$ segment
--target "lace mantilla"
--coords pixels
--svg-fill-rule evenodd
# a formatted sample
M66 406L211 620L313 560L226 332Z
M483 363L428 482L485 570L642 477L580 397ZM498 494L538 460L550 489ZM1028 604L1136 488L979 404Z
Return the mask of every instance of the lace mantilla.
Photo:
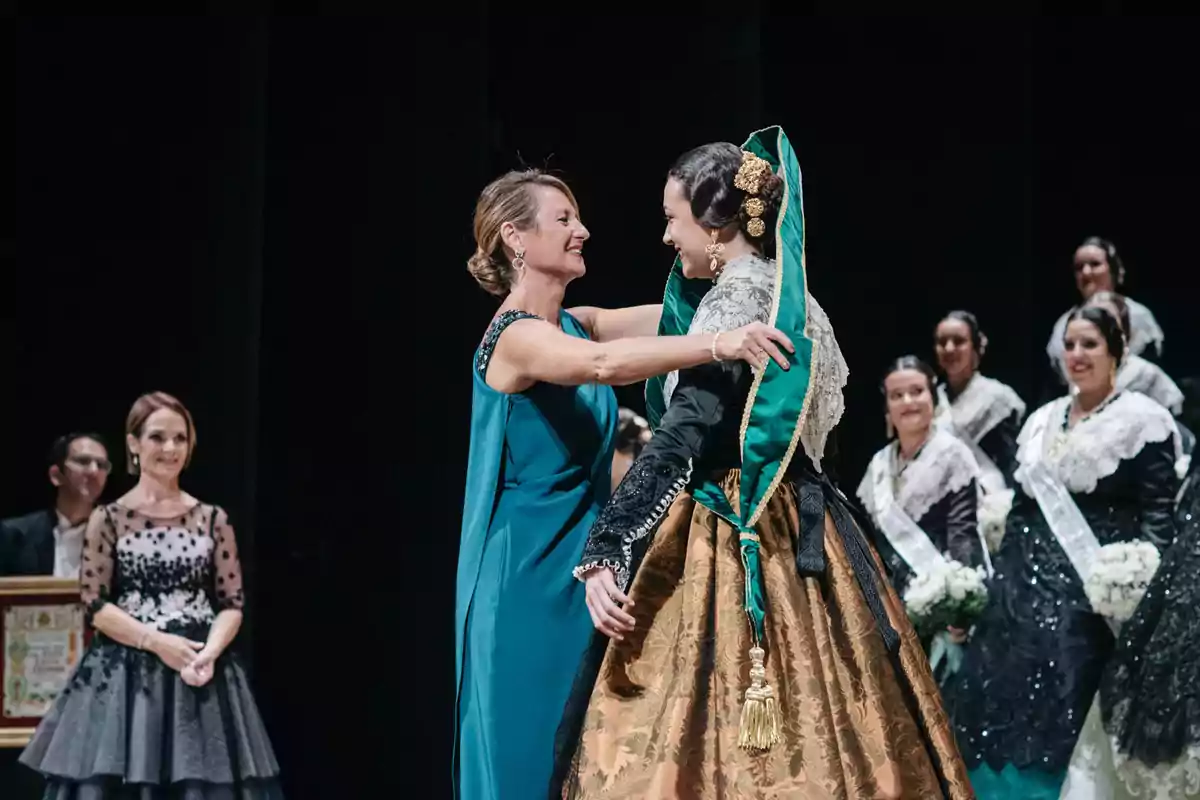
M718 277L714 287L707 292L701 301L689 327L688 334L716 333L733 330L755 322L767 322L772 304L775 272L774 263L754 255L746 255L729 262ZM678 372L671 372L664 381L663 394L664 404L667 408L678 383Z
M893 482L897 504L916 523L939 501L950 494L961 490L979 477L978 466L969 448L947 431L935 428L930 438L912 462L897 477L895 465L895 453L899 446L898 442L891 443L876 453L856 493L869 514L875 516L873 481L880 475Z
M1164 334L1154 315L1146 306L1126 297L1126 304L1129 312L1132 331L1130 338L1128 350L1130 354L1140 354L1152 346L1156 352L1161 353ZM1063 365L1064 348L1063 339L1065 334L1067 319L1075 309L1072 308L1059 317L1054 326L1046 350L1052 364L1057 371L1065 377Z
M1158 366L1137 355L1131 355L1126 358L1117 375L1116 388L1120 390L1136 392L1150 397L1176 416L1182 412L1184 396L1176 383Z
M843 391L849 380L849 370L826 312L811 293L808 297L805 333L815 344L810 378L813 388L809 398L809 407L800 438L806 453L819 473L828 436L840 422L845 410ZM732 330L756 321L765 322L769 319L773 296L775 264L751 254L730 262L721 273L715 286L703 298L689 328L689 334L710 333ZM678 374L674 371L664 380L664 402L668 405L678 382Z
M1012 388L1001 382L976 373L958 396L951 402L944 385L939 385L939 423L952 423L957 434L970 441L977 443L1000 423L1015 414L1023 418L1027 405Z
M806 419L800 438L806 453L817 471L821 472L821 462L829 435L839 424L845 409L843 390L849 380L849 370L828 317L815 298L808 294L808 315L804 332L814 343L814 356L810 373L811 391Z
M1138 393L1122 392L1093 414L1080 420L1068 431L1062 431L1061 426L1071 400L1069 395L1044 405L1032 414L1018 437L1017 468L1015 477L1028 494L1033 496L1026 481L1025 467L1037 461L1046 461L1071 493L1087 494L1094 491L1099 480L1113 474L1122 461L1134 458L1146 444L1162 442L1173 436L1178 440L1178 429L1172 417L1161 405ZM1031 440L1037 431L1046 427L1043 452L1032 452Z

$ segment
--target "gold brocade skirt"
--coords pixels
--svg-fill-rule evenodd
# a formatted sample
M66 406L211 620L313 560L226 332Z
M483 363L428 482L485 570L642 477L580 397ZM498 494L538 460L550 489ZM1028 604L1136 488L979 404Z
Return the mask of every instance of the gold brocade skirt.
M901 639L898 656L889 655L830 514L825 512L824 536L827 564L825 580L798 576L792 539L800 524L794 490L785 483L772 498L758 525L766 606L766 678L779 703L782 739L767 752L748 752L737 747L743 695L749 683L751 630L743 609L744 575L736 529L685 494L676 499L651 545L630 588L637 630L609 646L592 693L564 797L574 798L786 798L854 800L885 797L917 800L974 798L926 656L895 593L885 580L879 581L884 608ZM726 477L726 488L736 490L737 471Z

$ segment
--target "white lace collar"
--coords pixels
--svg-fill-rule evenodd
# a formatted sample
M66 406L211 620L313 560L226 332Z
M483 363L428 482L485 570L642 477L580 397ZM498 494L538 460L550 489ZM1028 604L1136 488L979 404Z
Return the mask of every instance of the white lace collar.
M1174 415L1179 415L1182 411L1184 395L1177 385L1164 370L1140 356L1131 354L1125 359L1117 376L1116 387L1121 390L1136 392L1146 395L1160 404Z
M938 386L939 398L938 418L940 423L952 425L955 433L966 440L977 443L997 425L1015 413L1020 417L1025 416L1026 404L1013 389L1001 382L976 373L953 401L949 400L948 392L944 384Z
M1158 403L1137 392L1121 392L1092 414L1080 420L1068 431L1061 431L1071 396L1062 397L1043 406L1032 414L1018 437L1016 480L1030 493L1025 480L1025 466L1040 461L1046 463L1070 492L1087 494L1094 491L1099 480L1112 475L1123 461L1134 458L1148 443L1159 443L1175 435L1178 450L1178 429L1171 415ZM1038 429L1045 429L1041 452L1034 452L1031 441Z
M960 490L979 477L978 466L970 450L957 438L944 429L935 426L929 439L912 462L897 477L896 470L896 456L899 446L898 440L890 443L875 454L865 475L857 490L857 494L867 511L874 516L875 512L872 487L875 476L881 474L892 483L897 503L911 519L917 522L939 501L949 494Z

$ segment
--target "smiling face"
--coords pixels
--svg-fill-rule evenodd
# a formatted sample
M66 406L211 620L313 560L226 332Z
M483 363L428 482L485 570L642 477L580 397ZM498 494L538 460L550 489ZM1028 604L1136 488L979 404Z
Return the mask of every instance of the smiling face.
M681 259L684 276L690 278L713 278L709 265L710 260L705 248L712 243L711 233L700 224L692 213L691 204L685 195L683 186L676 178L668 178L664 187L663 208L666 219L666 226L663 237L664 244L675 248Z
M1105 252L1101 247L1093 245L1084 245L1077 249L1074 256L1074 266L1077 288L1082 298L1087 301L1096 291L1113 291L1118 278L1114 273Z
M935 334L935 349L938 363L949 381L956 385L963 383L978 369L979 356L974 347L970 326L963 320L948 318L938 324Z
M928 431L933 418L934 400L928 378L923 372L913 369L901 369L891 373L884 379L884 387L888 417L898 433L905 434L916 434Z
M534 224L525 230L519 230L511 223L506 223L502 232L506 244L515 252L522 252L527 269L569 279L585 275L586 268L582 252L583 246L590 236L588 229L584 226L573 203L562 191L551 186L537 184L526 188L536 197L537 211Z
M187 423L183 416L171 409L160 408L148 416L142 426L139 435L130 434L126 439L130 452L138 457L140 469L142 473L168 483L175 481L187 463L191 445L191 438Z
M1069 381L1083 393L1108 393L1112 388L1116 362L1109 349L1102 331L1093 323L1083 319L1074 319L1068 325L1064 337L1065 361Z

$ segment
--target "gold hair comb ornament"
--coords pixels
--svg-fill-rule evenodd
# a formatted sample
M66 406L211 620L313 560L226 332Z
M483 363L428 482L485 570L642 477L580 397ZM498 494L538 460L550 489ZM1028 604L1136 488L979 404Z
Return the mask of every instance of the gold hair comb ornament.
M747 196L743 203L743 209L750 218L746 226L747 233L754 238L762 237L766 230L766 226L761 217L765 210L765 202L758 195L766 178L774 174L767 161L749 151L743 151L743 158L734 182L735 187L745 192Z

